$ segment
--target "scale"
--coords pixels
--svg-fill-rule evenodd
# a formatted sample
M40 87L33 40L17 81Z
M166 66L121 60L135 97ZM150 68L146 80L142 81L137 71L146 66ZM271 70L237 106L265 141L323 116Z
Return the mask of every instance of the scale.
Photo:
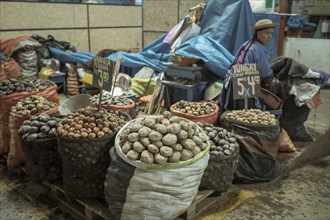
M191 80L196 83L200 81L202 77L202 73L201 72L203 68L199 66L180 66L176 64L173 63L168 65L166 70L165 72L165 76L166 78L171 77L177 77L186 79Z

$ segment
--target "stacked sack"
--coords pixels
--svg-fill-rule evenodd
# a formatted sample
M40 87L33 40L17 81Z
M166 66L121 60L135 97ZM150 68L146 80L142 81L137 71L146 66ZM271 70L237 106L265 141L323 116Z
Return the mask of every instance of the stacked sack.
M10 141L10 147L7 162L7 166L10 168L17 166L25 162L25 156L22 148L18 131L23 124L25 120L28 120L31 116L36 115L43 113L50 115L54 115L58 112L58 108L57 103L51 102L40 96L33 95L28 97L27 97L18 101L15 105L11 107L9 119ZM29 131L30 136L35 135L36 128L32 127Z
M125 125L118 133L115 140L115 148L110 149L111 163L107 171L105 183L105 196L110 210L115 219L173 219L188 208L197 194L201 179L204 171L207 166L209 158L209 143L207 137L203 131L196 123L177 116L173 116L168 112L164 112L163 116L150 116L133 120Z
M71 96L79 94L79 80L78 73L76 71L74 66L69 64L66 64L69 70L67 74L66 81L67 79L67 88L66 95L70 95Z
M19 136L20 134L21 143L24 153L26 160L27 175L35 182L48 181L54 181L62 178L62 167L57 145L57 125L62 120L58 117L53 117L44 113L39 114L41 115L34 115L29 119L23 121L23 124L18 131Z

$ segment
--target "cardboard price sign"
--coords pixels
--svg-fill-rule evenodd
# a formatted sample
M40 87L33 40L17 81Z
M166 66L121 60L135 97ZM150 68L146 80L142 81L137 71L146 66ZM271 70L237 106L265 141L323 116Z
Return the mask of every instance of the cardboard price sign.
M93 76L93 80L92 85L95 87L109 91L111 91L112 87L113 69L113 62L110 60L103 57L99 57L97 56L93 59L94 61Z
M257 69L257 65L255 64L237 64L232 66L233 82L233 96L234 100L241 99L243 99L260 96L260 75Z

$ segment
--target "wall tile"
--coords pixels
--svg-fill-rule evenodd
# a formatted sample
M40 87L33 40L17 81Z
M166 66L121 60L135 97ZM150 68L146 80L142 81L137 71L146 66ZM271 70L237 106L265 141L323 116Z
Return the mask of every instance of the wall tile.
M90 16L89 14L90 23L90 27L102 27L135 26L142 26L142 6L127 6L105 5L90 5L89 8Z
M93 52L97 52L104 49L122 49L129 50L127 49L137 48L141 49L142 47L141 43L142 41L142 29L140 28L110 28L106 29L91 29L90 31L91 43L91 49Z
M64 28L83 27L87 27L87 4L63 4L41 3L6 2L0 2L0 26L2 30L7 29L25 29L48 28Z

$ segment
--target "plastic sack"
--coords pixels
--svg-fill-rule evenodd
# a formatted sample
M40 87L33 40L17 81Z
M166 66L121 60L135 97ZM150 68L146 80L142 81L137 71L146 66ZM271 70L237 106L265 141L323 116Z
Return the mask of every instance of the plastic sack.
M0 82L1 82L7 79L7 76L4 70L4 64L1 64L0 67Z
M44 90L38 91L37 94L38 95L43 97L49 101L53 102L57 104L59 104L59 97L57 93L57 86L55 83L55 85L48 88Z
M283 128L280 134L280 137L279 152L283 152L288 153L295 152L296 150L296 149L290 138L287 133Z
M193 164L178 168L165 170L145 170L131 165L121 158L116 151L117 147L110 149L111 163L107 171L105 183L105 197L111 212L115 219L123 219L127 220L134 219L174 219L188 208L197 194L199 185L204 171L207 166L209 158L209 154L207 154Z
M289 19L287 21L287 26L290 28L303 28L304 26L304 19L303 15L297 15L289 17Z
M276 149L276 155L278 150L280 129L279 126L271 128L266 131L264 127L260 128L256 127L257 126L249 127L235 124L233 127L234 136L235 136L240 146L239 160L237 169L235 173L234 181L241 183L248 183L265 182L270 181L277 177L281 170L279 165L273 154Z
M38 58L37 54L35 50L31 49L32 50L22 51L18 51L17 55L17 61L21 69L21 74L25 76L35 76L38 74L39 70L38 62Z
M199 34L201 30L201 27L198 25L194 23L192 23L191 26L187 27L181 34L173 43L171 47L171 52L174 52L177 47L178 47L184 42L190 38L195 36Z
M22 126L23 122L31 117L31 115L19 115L14 113L10 113L9 120L10 140L10 146L7 160L7 164L8 168L12 168L21 164L25 162L25 156L21 145L20 136L18 135L18 131L21 126ZM37 115L43 113L47 114L51 116L57 113L58 109L58 107L54 107L56 108L52 108L47 111L38 113Z

